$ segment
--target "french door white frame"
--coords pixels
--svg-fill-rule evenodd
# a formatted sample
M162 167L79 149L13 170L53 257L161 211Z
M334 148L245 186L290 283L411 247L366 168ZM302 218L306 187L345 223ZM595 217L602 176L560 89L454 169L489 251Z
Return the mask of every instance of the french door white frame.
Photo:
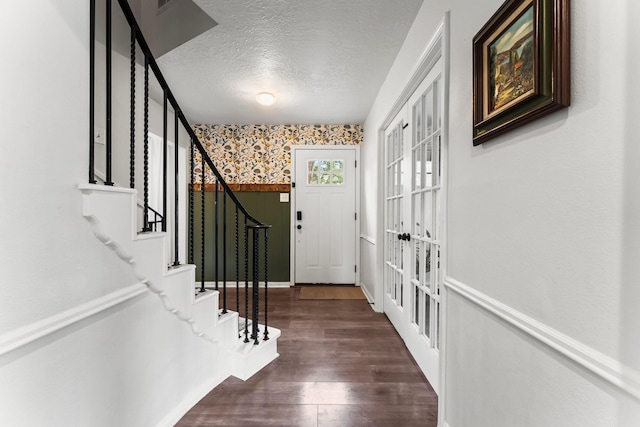
M386 161L385 155L386 139L386 131L437 62L441 57L443 61L443 73L442 78L444 103L442 113L442 157L444 164L448 164L449 128L449 73L450 65L449 42L450 17L447 11L418 61L407 83L388 112L382 124L378 130L378 170L380 171L378 185L380 189L385 188L386 183L385 179ZM445 410L446 383L445 377L447 314L447 292L446 287L442 287L440 297L440 331L441 337L439 350L440 354L439 373L439 423L443 421ZM378 261L376 267L376 295L374 309L379 312L384 312L384 302L385 298L384 279L385 251L384 244L378 244L376 250L376 257ZM442 277L447 277L447 193L446 189L441 201L442 226L441 231L441 271ZM380 190L377 207L379 220L377 229L376 238L378 242L385 242L385 197L384 192Z
M317 146L311 145L301 145L297 146L292 146L291 155L291 167L292 187L290 193L290 286L295 286L295 267L296 263L295 254L296 221L295 200L296 189L293 186L295 181L296 161L296 154L297 150L318 150L319 152L323 150L351 150L355 149L356 166L355 173L355 198L356 219L355 230L355 258L356 264L355 283L358 287L360 283L360 246L359 242L360 234L360 195L361 193L359 168L360 164L360 146L356 145L321 145Z

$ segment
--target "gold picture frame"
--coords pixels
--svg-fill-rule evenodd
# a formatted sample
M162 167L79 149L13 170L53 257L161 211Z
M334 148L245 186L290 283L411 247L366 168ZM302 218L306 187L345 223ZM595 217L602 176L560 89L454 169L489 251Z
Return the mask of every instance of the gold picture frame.
M569 0L507 0L473 38L473 76L474 90L473 113L473 145L478 145L506 132L552 112L570 106L570 33Z

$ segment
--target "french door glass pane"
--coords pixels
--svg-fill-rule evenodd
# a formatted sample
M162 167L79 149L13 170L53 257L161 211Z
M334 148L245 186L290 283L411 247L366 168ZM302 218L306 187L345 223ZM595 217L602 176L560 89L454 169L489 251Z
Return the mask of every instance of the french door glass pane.
M440 135L435 135L433 138L432 168L432 183L434 187L440 184L441 176L441 171L440 162L441 158L440 153Z
M412 195L413 203L413 218L412 222L413 226L411 233L414 235L420 236L422 231L421 226L422 221L422 217L421 213L422 203L421 199L422 193L416 193Z
M432 226L433 228L433 200L432 202L433 196L430 191L423 193L423 231L422 235L429 239L434 239L433 231Z
M441 129L441 118L440 105L439 100L441 95L440 92L439 78L433 84L433 90L434 120L434 131Z
M413 163L414 173L412 174L413 178L412 185L412 190L418 190L423 187L422 166L422 146L418 145L413 151Z
M420 289L416 286L414 288L414 293L413 293L415 300L414 298L413 311L414 309L413 318L413 322L417 325L419 325L420 315L420 297L421 293Z
M401 278L399 273L396 271L394 275L394 284L392 290L392 298L395 300L397 297L398 282Z
M438 167L437 171L438 181L438 185L441 181L442 175L442 150L441 135L438 135L437 142L437 150L438 156L437 163Z
M440 236L441 218L441 196L442 190L435 190L434 193L435 204L434 208L435 212L435 232L433 236L433 240L438 240L442 237Z
M421 268L420 259L419 255L421 251L421 247L424 243L416 239L413 240L415 254L414 259L415 259L414 274L414 278L418 284L419 283L420 283L421 272Z
M440 306L439 302L435 302L435 322L436 326L435 331L436 340L435 341L435 345L436 349L440 349Z
M424 122L425 130L425 136L429 136L433 133L434 119L434 105L433 86L431 86L426 92L424 96L424 102L425 118Z
M385 206L386 208L386 213L385 226L387 230L391 228L392 219L393 211L393 205L391 200L386 200Z
M425 163L424 172L424 183L423 187L428 188L432 187L433 183L432 175L433 155L433 142L432 138L428 138L424 144L424 165Z
M398 258L399 250L399 242L397 239L393 239L393 249L394 247L393 254L393 265L396 269L397 268L399 261L399 256Z
M428 295L425 295L425 303L424 308L425 306L424 319L424 335L428 337L429 339L431 335L430 324L431 326L431 321L430 317L431 313L431 298L428 297Z
M413 145L417 145L424 137L423 126L423 99L421 96L416 103L413 108L414 122L414 132Z
M424 254L422 258L424 265L423 286L429 289L431 288L431 279L432 281L431 274L431 244L425 242L423 244L425 249Z
M442 278L441 257L441 253L440 246L439 245L435 246L436 250L435 249L436 265L437 269L436 284L436 294L439 295L440 293L440 288L442 283L443 277Z
M392 137L393 144L392 155L392 159L394 160L398 159L398 151L399 153L398 144L398 133L397 128L393 130Z

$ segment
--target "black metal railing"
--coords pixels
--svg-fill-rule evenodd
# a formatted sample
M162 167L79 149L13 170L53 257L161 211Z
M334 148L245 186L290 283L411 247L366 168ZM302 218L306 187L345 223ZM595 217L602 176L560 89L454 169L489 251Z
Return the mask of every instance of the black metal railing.
M147 217L147 222L149 230L155 232L162 231L166 230L162 230L162 226L165 222L164 220L164 216L152 208L147 206L148 214L152 219Z
M114 93L114 79L118 78L114 69L112 38L112 0L106 0L104 11L96 10L96 0L90 0L90 99L89 182L96 184L96 162L104 162L105 185L129 181L129 186L142 192L142 233L163 231L171 237L171 266L180 266L181 262L196 263L197 292L220 291L222 314L227 312L227 284L235 282L236 294L235 310L244 318L244 339L259 344L258 322L264 321L263 339L268 340L267 311L268 271L268 231L270 227L254 218L245 208L222 177L186 118L165 79L145 39L127 0L117 0L124 19L130 30L127 49L129 63L126 72L129 83L129 94ZM149 135L152 118L150 79L152 74L160 89L162 110L161 182L152 182L150 175L150 144ZM104 36L105 58L104 78L105 114L105 138L104 159L100 158L95 146L96 114L96 45L98 36ZM188 157L189 171L182 170L178 150L181 134L190 151ZM174 114L173 162L169 162L169 112ZM127 146L122 148L118 144L119 138L113 138L114 132L129 125ZM129 123L116 123L113 112L120 113L127 108ZM97 17L104 12L105 33L97 35L96 27ZM136 125L139 104L142 104L142 138L137 134ZM142 67L143 98L140 103L137 74ZM150 191L159 196L161 206L150 207ZM127 177L117 176L120 162L128 166ZM186 237L180 234L180 222L189 224ZM262 303L259 290L260 278L263 279L265 289ZM260 274L260 252L264 254L263 274ZM181 203L188 203L188 216L181 211ZM180 187L181 175L189 179L189 183ZM127 153L129 159L121 159L114 153ZM235 235L235 242L227 242L228 233ZM244 311L240 306L240 294L244 294ZM258 318L261 307L265 312L263 320ZM136 177L142 167L142 184ZM235 278L227 276L235 266ZM184 240L186 249L181 254L180 247ZM196 160L200 165L200 171L196 174ZM196 208L200 208L200 215L196 219ZM244 261L244 271L238 269ZM208 208L213 203L213 212ZM128 96L127 103L121 101Z

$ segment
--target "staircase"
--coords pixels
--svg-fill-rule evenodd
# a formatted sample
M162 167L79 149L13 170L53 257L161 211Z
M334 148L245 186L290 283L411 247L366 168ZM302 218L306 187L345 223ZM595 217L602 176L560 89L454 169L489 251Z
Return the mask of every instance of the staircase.
M92 225L95 236L129 266L137 280L158 297L167 313L188 324L193 334L217 346L227 354L221 378L232 376L246 380L277 357L277 341L281 331L268 327L268 234L270 226L259 221L247 211L222 177L194 132L167 83L145 39L127 0L108 0L97 10L97 0L90 0L90 47L89 182L79 186L83 200L83 215ZM122 57L122 45L117 49L112 44L112 13L121 14L131 30L128 58ZM162 126L161 141L154 144L157 150L161 144L161 166L157 165L155 180L150 179L150 123ZM234 312L227 308L227 284L234 282L238 294L243 293L243 305L237 297ZM105 117L96 115L96 98L104 95ZM96 146L96 120L106 127L100 132L104 150ZM105 40L103 65L96 53L98 38ZM162 96L151 97L151 77L161 89ZM97 73L104 73L105 90L96 90ZM104 25L104 34L96 35L98 14ZM189 147L187 158L180 160L179 147ZM151 190L160 202L161 206L150 206ZM259 282L265 283L264 301L260 301ZM129 181L129 188L118 187L116 183ZM173 156L169 155L169 137L173 144ZM129 117L128 126L121 119L124 113ZM154 115L153 103L163 112ZM122 88L129 88L128 94L123 97ZM170 116L174 131L169 132ZM161 183L156 178L161 169Z
M78 187L82 194L83 216L91 223L96 237L114 252L121 260L129 265L135 277L160 299L165 310L171 315L188 324L194 334L217 345L227 353L228 376L234 376L245 381L277 357L277 340L281 333L277 328L269 327L269 340L244 342L243 330L246 320L233 310L223 314L219 306L219 291L209 290L202 292L197 291L195 280L195 265L184 265L169 267L166 248L167 232L138 233L137 214L137 190L93 184L83 184ZM263 333L265 326L260 324L258 330Z

